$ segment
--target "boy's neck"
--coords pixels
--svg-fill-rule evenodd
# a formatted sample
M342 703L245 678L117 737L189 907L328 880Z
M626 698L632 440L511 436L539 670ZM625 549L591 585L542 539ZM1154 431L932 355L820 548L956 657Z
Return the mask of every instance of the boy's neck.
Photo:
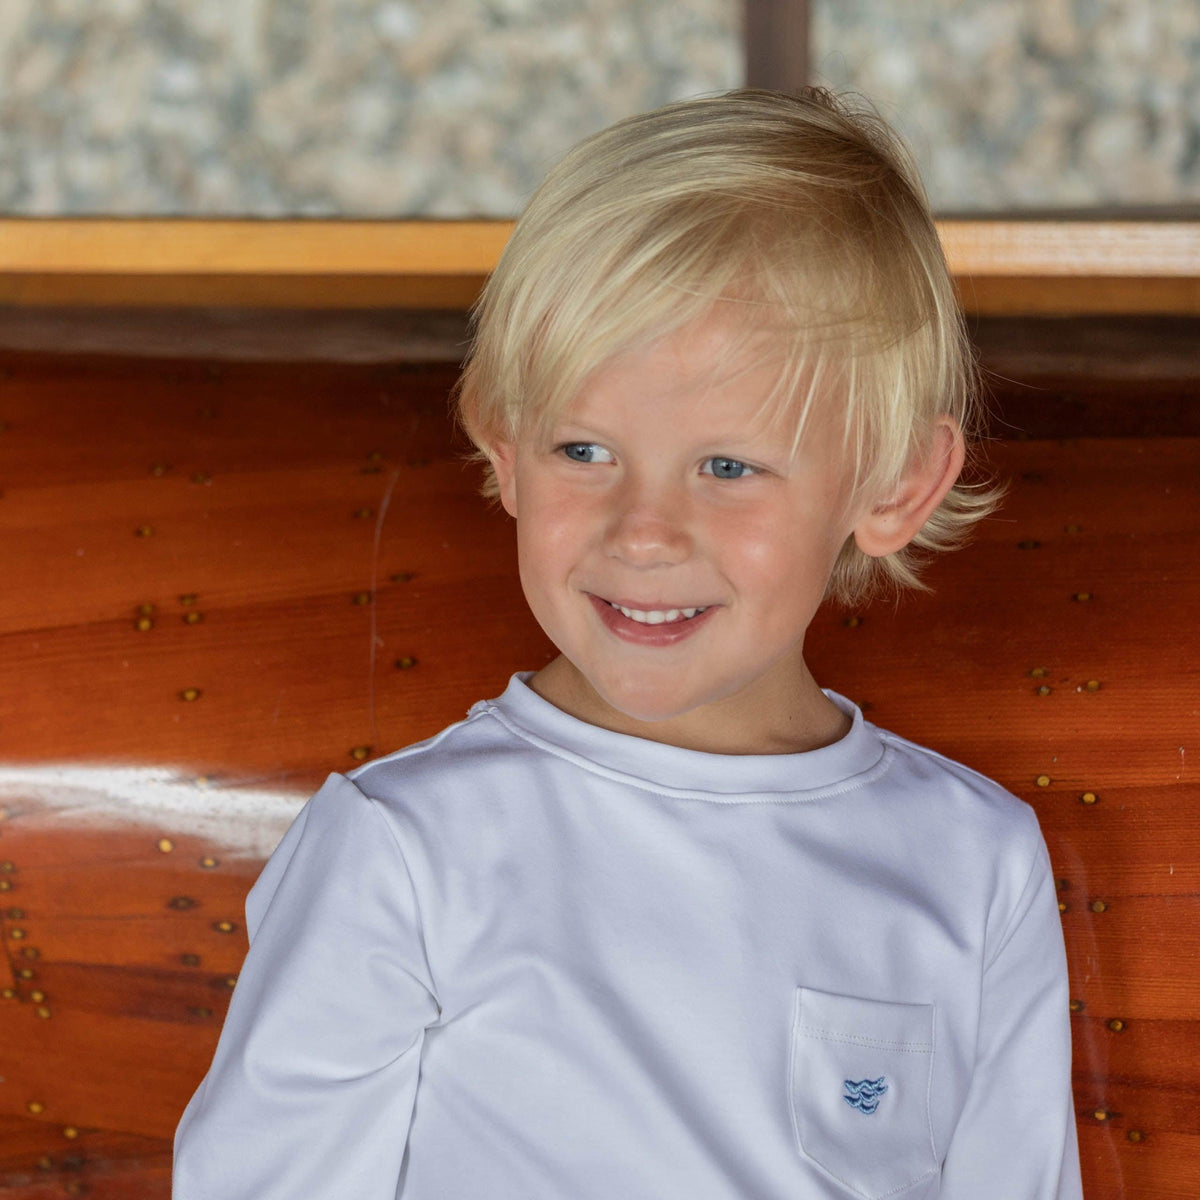
M838 741L849 732L852 720L825 696L803 663L772 687L773 696L757 695L751 704L738 694L661 721L641 721L609 705L569 660L560 655L528 680L528 686L545 700L577 719L609 730L657 742L705 752L737 755L799 753L814 750Z

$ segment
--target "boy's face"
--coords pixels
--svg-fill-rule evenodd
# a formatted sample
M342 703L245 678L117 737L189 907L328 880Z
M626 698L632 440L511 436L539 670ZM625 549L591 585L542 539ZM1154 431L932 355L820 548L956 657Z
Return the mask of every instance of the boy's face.
M728 330L713 316L608 363L596 372L542 440L535 432L493 450L504 506L517 520L521 582L533 614L563 656L543 672L549 687L536 689L574 714L606 727L634 731L638 722L670 723L645 735L682 744L711 744L713 729L741 730L752 747L785 725L802 691L817 692L803 662L803 639L854 519L844 507L849 484L833 422L814 413L794 458L786 421L774 430L756 415L776 379L776 368L745 353L726 357Z

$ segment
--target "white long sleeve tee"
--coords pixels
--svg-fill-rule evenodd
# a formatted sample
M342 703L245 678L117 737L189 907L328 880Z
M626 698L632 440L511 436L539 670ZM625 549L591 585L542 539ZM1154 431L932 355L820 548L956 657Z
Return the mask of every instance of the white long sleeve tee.
M854 721L844 739L810 753L752 756L711 755L616 733L576 720L540 698L517 674L503 694L433 738L326 781L284 837L246 901L251 944L210 1070L185 1112L176 1137L174 1200L925 1200L1078 1200L1081 1194L1071 1093L1067 978L1053 876L1033 810L979 774L868 724L849 700L827 693Z

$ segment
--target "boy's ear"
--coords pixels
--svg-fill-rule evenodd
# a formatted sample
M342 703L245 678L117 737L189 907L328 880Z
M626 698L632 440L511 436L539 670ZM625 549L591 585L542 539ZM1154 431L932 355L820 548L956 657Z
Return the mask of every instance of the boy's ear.
M499 486L499 498L506 512L515 519L517 514L515 471L516 465L516 444L509 441L496 441L491 444L487 452Z
M952 487L961 472L965 455L965 442L960 426L951 416L943 416L938 419L926 452L910 463L898 485L889 497L873 506L854 528L853 535L860 550L872 557L882 557L900 550L912 540Z

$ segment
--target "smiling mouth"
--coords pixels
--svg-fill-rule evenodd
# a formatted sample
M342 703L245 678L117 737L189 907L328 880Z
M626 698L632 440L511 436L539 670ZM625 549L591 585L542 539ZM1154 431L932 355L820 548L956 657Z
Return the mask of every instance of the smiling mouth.
M642 624L655 625L677 623L689 620L706 611L708 606L659 610L642 610L624 607L609 601L604 602L627 618Z

